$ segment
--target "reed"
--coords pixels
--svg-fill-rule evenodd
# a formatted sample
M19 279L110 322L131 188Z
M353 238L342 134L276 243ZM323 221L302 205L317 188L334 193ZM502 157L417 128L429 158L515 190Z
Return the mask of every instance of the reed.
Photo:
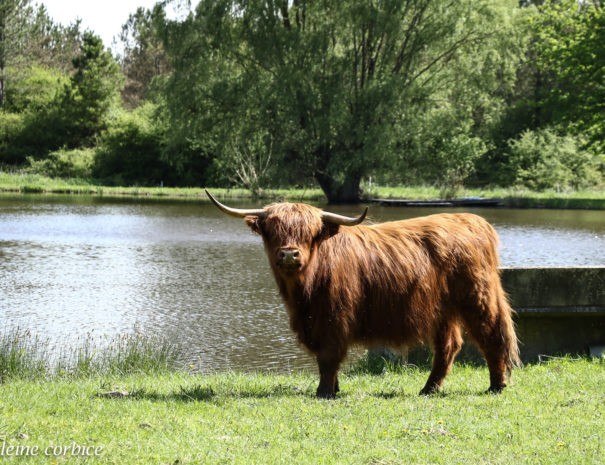
M62 377L81 378L102 375L110 375L123 376L131 374L149 374L179 370L179 351L176 345L163 337L135 332L130 334L122 334L109 339L105 338L96 338L91 334L84 336L75 344L53 345L51 341L22 328L5 328L0 335L0 382L16 379L26 379L35 380Z
M48 356L47 350L48 345L45 341L34 335L28 330L24 330L20 328L13 328L9 329L4 329L0 334L0 382L5 382L5 380L14 378L29 379L37 378L45 376L48 370L47 360Z

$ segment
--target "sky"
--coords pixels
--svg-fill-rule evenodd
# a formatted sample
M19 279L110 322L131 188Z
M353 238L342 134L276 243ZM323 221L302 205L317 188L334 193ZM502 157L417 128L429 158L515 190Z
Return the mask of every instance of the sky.
M31 4L44 4L50 17L56 22L65 25L75 22L78 18L82 20L81 30L91 30L101 37L106 47L112 47L113 37L118 38L122 26L127 20L130 14L135 12L138 7L151 8L158 0L36 0Z

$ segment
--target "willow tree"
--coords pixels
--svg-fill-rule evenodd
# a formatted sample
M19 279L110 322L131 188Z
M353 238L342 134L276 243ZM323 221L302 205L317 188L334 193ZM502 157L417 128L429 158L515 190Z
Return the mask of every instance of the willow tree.
M491 2L463 0L378 0L363 2L347 0L246 0L202 0L193 15L181 22L169 24L165 31L166 47L175 70L167 85L167 101L174 134L186 138L203 153L212 153L220 160L233 160L229 153L239 146L244 153L251 134L262 134L265 148L274 151L273 159L288 179L314 178L331 202L357 201L362 178L377 169L384 168L395 149L406 139L410 120L430 102L432 88L442 69L467 47L481 42L491 33L489 25L493 23ZM260 146L256 137L254 150L262 150Z

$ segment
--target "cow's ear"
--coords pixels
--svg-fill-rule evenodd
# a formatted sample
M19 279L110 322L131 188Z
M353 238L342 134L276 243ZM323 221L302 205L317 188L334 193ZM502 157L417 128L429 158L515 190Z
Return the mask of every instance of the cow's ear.
M259 217L257 216L252 215L248 215L244 217L246 224L250 227L252 231L258 234L261 234L261 231L259 221Z
M324 222L323 226L322 235L324 238L328 238L333 236L338 233L340 226L336 224L332 223Z

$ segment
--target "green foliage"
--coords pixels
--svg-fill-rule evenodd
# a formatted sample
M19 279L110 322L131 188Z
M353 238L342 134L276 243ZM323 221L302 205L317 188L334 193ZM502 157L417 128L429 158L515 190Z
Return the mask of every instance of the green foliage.
M80 54L72 60L76 71L71 79L70 86L66 88L60 103L62 123L64 128L64 143L71 148L86 145L92 145L100 131L107 127L110 111L118 105L119 91L121 87L122 77L119 71L119 67L109 52L105 50L101 38L87 31L83 36Z
M541 90L539 103L542 107L543 118L548 118L547 124L560 125L575 133L582 133L588 137L588 141L594 153L605 153L605 46L605 8L598 2L578 2L574 0L549 0L539 7L529 18L535 37L534 45L537 59L537 66L546 84Z
M418 126L408 150L410 154L403 160L403 165L414 169L411 176L411 183L420 181L437 185L440 189L440 198L455 198L463 187L466 180L475 171L475 162L487 151L487 145L484 139L473 133L473 120L452 105L444 105L440 108L431 109L418 117Z
M22 113L27 112L32 113L43 111L55 102L69 82L69 77L61 71L55 68L51 68L44 66L34 64L28 67L21 68L18 73L14 76L11 87L7 88L6 97L7 100L6 105L7 110Z
M23 14L26 10L31 10L28 7L29 0L3 0L0 4L0 108L4 107L6 92L6 70L10 62L18 56L19 46L22 40L26 38L29 31L28 25Z
M357 200L369 178L383 184L429 184L439 188L442 197L454 196L468 185L523 185L535 188L572 189L601 184L605 135L605 47L605 9L601 2L489 0L323 1L210 0L199 2L193 13L181 20L168 19L163 1L149 10L138 8L123 27L121 67L95 34L80 32L78 21L67 27L54 23L43 5L32 6L31 0L3 0L0 11L0 163L26 165L54 176L91 173L85 162L91 153L70 150L98 147L93 174L112 184L243 186L258 196L267 188L319 185L329 201ZM122 114L119 92L126 108L148 107L128 115ZM547 144L552 140L563 147L559 153Z
M17 85L24 71L33 66L51 68L63 73L71 71L71 58L78 48L80 38L79 21L67 27L53 23L43 3L33 6L31 0L3 0L0 4L0 106L13 110L17 108L13 106L12 97L14 93L13 86Z
M54 151L48 154L48 156L42 159L35 159L28 156L29 171L36 174L40 174L60 178L74 178L87 179L92 176L93 165L95 154L95 150L91 148L85 148L83 149L67 149Z
M73 59L77 71L68 81L57 71L50 71L41 67L32 67L24 78L22 98L15 97L15 105L22 107L23 125L20 132L16 134L6 143L4 159L12 163L24 163L27 157L44 158L51 152L65 148L69 149L93 146L100 132L107 127L111 114L119 104L118 99L120 82L119 67L109 52L104 49L100 38L90 33L86 33L83 38L80 54ZM36 97L31 96L37 86L45 87L45 91L38 93ZM56 157L47 164L51 167L57 163Z
M165 13L161 4L156 4L151 11L140 7L134 13L130 15L127 22L123 25L120 39L124 48L123 56L121 60L122 69L125 79L125 85L122 91L122 98L127 108L135 108L146 99L154 98L154 80L169 73L171 67L167 57L160 37L156 30L156 26L164 20Z
M93 177L118 185L158 185L164 182L169 183L171 179L171 171L166 163L162 159L162 145L163 135L160 125L154 121L155 105L147 104L131 112L122 112L102 135L95 159L93 171Z
M277 157L274 148L277 144L270 134L258 131L247 134L239 135L226 150L224 162L226 171L230 174L234 183L241 185L250 190L254 196L258 196L261 192L263 187L270 185L272 179L276 178L277 171L275 161Z
M519 139L510 141L510 166L514 174L514 178L517 183L539 190L554 188L561 190L585 188L603 183L603 173L600 169L599 158L582 148L585 144L576 137L569 135L559 135L549 127L541 130L524 132Z
M241 136L257 132L273 142L274 163L298 179L314 178L330 201L357 200L361 178L390 165L397 148L408 143L418 115L440 104L435 92L446 92L453 76L446 69L463 54L475 52L495 35L493 25L502 13L488 2L429 2L425 0L374 2L309 2L271 5L261 2L216 1L200 3L194 16L179 24L170 23L165 31L167 51L176 67L166 87L171 129L176 137L186 137L203 152L209 152L228 164L234 159L233 148L241 145ZM459 177L468 172L466 157L474 157L474 136L458 137L465 148L452 149L459 158L452 162L449 177ZM500 57L491 53L492 69L499 70ZM462 157L461 150L473 153Z
M25 126L24 116L23 114L0 111L0 163L13 164L21 162L26 158L20 146L16 143Z

